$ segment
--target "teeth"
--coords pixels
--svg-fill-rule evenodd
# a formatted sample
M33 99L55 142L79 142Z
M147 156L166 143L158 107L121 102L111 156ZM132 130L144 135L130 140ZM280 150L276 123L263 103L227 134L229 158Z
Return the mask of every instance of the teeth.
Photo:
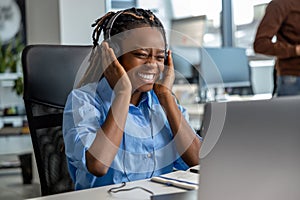
M153 80L154 76L154 74L148 74L138 73L138 75L144 79L149 80Z

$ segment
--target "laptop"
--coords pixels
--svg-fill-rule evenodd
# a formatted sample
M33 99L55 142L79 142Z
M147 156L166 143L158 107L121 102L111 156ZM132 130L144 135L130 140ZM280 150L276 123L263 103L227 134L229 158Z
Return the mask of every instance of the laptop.
M280 97L267 100L261 100L241 102L215 103L210 103L206 105L205 121L203 125L204 140L200 155L200 175L198 195L200 200L228 199L233 200L254 200L258 199L269 200L281 200L283 199L296 200L300 199L300 108L300 96L292 97Z
M204 136L204 141L202 145L200 156L200 172L199 187L198 191L174 194L171 194L174 199L187 199L210 200L228 199L233 200L280 200L284 199L295 200L300 200L300 100L300 96L293 97L279 97L268 100L245 101L237 102L207 103L205 107L204 120L202 124L202 132ZM168 199L168 195L158 195L158 197L153 197L152 200Z

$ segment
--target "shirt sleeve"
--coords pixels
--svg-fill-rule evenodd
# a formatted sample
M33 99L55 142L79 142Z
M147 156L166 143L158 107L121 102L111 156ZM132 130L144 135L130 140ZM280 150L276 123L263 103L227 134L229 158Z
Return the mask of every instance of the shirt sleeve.
M69 168L71 172L71 176L75 177L76 171L78 169L88 172L86 165L86 160L85 153L95 139L97 131L99 128L101 123L103 123L103 119L100 117L105 115L104 110L99 108L98 103L99 105L99 100L96 100L95 96L83 91L79 90L73 90L68 97L65 108L64 112L63 123L63 133L65 145L66 156L67 156Z

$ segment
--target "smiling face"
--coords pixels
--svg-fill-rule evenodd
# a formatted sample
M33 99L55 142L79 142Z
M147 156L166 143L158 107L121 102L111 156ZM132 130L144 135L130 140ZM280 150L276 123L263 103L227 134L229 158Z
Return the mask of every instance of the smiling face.
M165 44L164 38L161 32L157 28L153 27L146 27L142 28L138 28L131 31L121 43L122 49L124 53L121 58L120 61L123 66L127 72L133 86L134 92L145 92L150 91L153 87L154 82L159 78L160 74L164 68Z

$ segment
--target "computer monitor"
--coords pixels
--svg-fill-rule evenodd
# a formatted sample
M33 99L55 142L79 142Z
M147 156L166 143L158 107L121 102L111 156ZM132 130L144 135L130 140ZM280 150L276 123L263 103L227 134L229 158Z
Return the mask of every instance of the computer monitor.
M194 83L198 84L199 78L199 69L201 57L201 51L200 47L188 46L171 46L173 61L175 73L175 83Z
M202 89L221 88L236 88L249 87L251 86L250 69L247 56L244 48L229 47L211 48L202 48L201 58L200 77L200 84Z

